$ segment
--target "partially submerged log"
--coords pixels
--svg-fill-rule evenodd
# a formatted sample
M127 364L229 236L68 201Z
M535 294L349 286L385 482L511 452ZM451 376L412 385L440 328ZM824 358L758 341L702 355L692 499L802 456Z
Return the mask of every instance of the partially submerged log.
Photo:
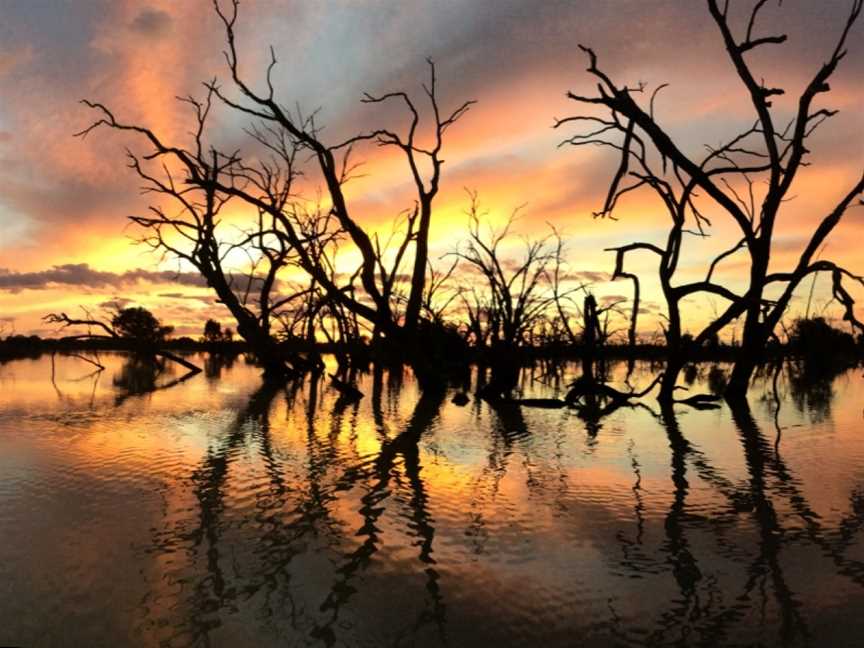
M202 369L180 356L165 350L158 350L153 353L158 357L159 356L172 361L186 368L190 372L189 376L202 372Z
M643 397L653 390L656 385L662 380L662 375L658 375L645 389L640 391L632 390L628 392L623 392L613 388L606 384L583 376L575 380L570 386L571 388L564 400L569 404L574 405L587 398L592 399L604 399L614 401L626 401Z
M684 399L680 399L675 401L676 404L681 404L688 405L696 409L704 410L713 409L719 409L720 407L719 401L723 400L721 396L712 394L697 394Z
M42 319L49 323L59 324L62 329L81 326L87 327L89 333L63 337L62 340L123 340L135 348L131 349L138 354L164 358L181 365L187 369L190 376L202 372L201 368L185 359L158 346L149 337L146 342L122 336L111 324L90 317L88 312L88 319L77 319L69 317L66 313L50 313ZM94 328L106 332L103 334L89 332Z

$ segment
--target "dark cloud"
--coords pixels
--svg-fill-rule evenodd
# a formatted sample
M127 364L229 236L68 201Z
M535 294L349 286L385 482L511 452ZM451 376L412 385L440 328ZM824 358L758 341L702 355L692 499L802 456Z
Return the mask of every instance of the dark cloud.
M75 177L57 170L51 184L14 177L3 167L0 171L0 195L4 204L17 212L31 216L39 223L51 227L73 222L79 225L84 219L90 224L103 220L119 223L118 230L122 227L123 219L118 217L115 211L119 205L130 206L130 196L135 197L135 181L130 177L119 177L113 184L100 184L99 179ZM22 169L30 163L19 158L5 161L4 167L18 166Z
M85 263L53 266L50 270L31 272L16 272L0 267L0 291L18 292L25 289L34 290L45 289L56 285L78 286L84 288L123 288L142 282L153 283L172 283L188 286L203 287L207 284L199 274L190 272L152 271L137 269L119 273L95 270Z
M159 37L165 34L171 30L172 22L171 16L166 12L160 10L149 8L145 8L130 23L130 29L138 33L148 36Z

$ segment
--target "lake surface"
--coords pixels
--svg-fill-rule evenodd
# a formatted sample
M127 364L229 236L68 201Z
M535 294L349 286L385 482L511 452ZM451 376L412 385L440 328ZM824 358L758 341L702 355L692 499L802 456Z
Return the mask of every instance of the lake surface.
M794 375L780 378L779 439L770 380L756 384L748 413L676 407L674 414L646 408L622 409L598 422L585 421L571 411L452 404L451 395L421 397L410 374L368 373L358 380L366 398L348 404L324 381L286 389L262 388L258 370L240 359L226 367L208 359L208 371L176 385L136 396L127 393L165 385L180 374L140 379L124 355L102 355L103 373L75 357L56 357L45 357L0 364L0 646L864 646L864 380L859 369L806 389ZM537 370L524 375L525 396L562 396L569 373L559 382ZM634 372L634 385L651 381L648 366ZM689 377L699 392L710 366Z

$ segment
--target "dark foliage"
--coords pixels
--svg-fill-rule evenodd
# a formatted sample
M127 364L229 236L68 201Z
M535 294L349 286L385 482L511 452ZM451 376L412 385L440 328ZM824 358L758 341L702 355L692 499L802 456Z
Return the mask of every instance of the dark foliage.
M119 336L133 341L139 344L154 345L164 342L165 338L174 330L172 326L162 325L156 317L148 310L142 307L130 307L120 310L112 319L112 325Z

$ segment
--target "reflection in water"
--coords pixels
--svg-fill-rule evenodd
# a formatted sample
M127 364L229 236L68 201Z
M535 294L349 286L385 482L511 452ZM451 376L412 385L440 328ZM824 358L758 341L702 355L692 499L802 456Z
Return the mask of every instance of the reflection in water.
M799 412L808 414L811 421L818 422L827 420L830 416L830 410L834 394L834 381L846 371L828 367L814 368L801 361L794 361L787 363L788 386L791 398Z
M227 370L232 368L238 357L237 353L230 351L225 352L211 353L206 355L204 362L204 374L209 380L216 381L222 378L223 369Z
M758 409L622 408L598 420L570 410L531 410L510 403L455 405L449 392L419 394L409 373L375 366L356 379L368 398L346 401L321 376L299 384L262 384L254 367L224 359L204 359L205 373L192 381L117 355L104 358L110 380L80 380L87 372L74 358L60 358L53 374L46 359L8 363L0 372L0 528L19 541L0 544L0 598L0 645L109 644L183 646L291 645L354 646L570 645L607 646L859 646L864 626L856 611L864 604L864 449L859 406L864 380L853 373L837 384L830 409L799 399L793 373L781 392L797 405L782 412L788 430L777 449L762 431L774 428L772 403L755 399ZM573 367L527 368L521 389L527 397L559 397L572 380ZM649 366L610 366L610 380L650 383ZM719 367L692 370L693 391L718 378Z
M750 493L753 504L753 515L759 530L758 556L750 567L747 594L751 595L757 583L764 597L766 580L770 580L770 585L781 615L780 638L784 644L790 644L800 636L809 644L811 637L806 622L801 613L801 604L787 582L780 557L782 536L784 532L778 514L768 493L769 466L775 468L773 476L779 479L782 486L780 492L785 494L794 487L790 475L763 436L751 412L745 405L732 410L732 416L740 434L749 474ZM805 507L810 518L809 506L801 495L792 490L799 507Z
M137 354L131 354L125 358L121 367L113 379L113 385L117 390L116 403L120 404L128 398L171 388L191 378L197 374L198 370L188 370L178 376L174 375L174 366L163 359L152 356Z

